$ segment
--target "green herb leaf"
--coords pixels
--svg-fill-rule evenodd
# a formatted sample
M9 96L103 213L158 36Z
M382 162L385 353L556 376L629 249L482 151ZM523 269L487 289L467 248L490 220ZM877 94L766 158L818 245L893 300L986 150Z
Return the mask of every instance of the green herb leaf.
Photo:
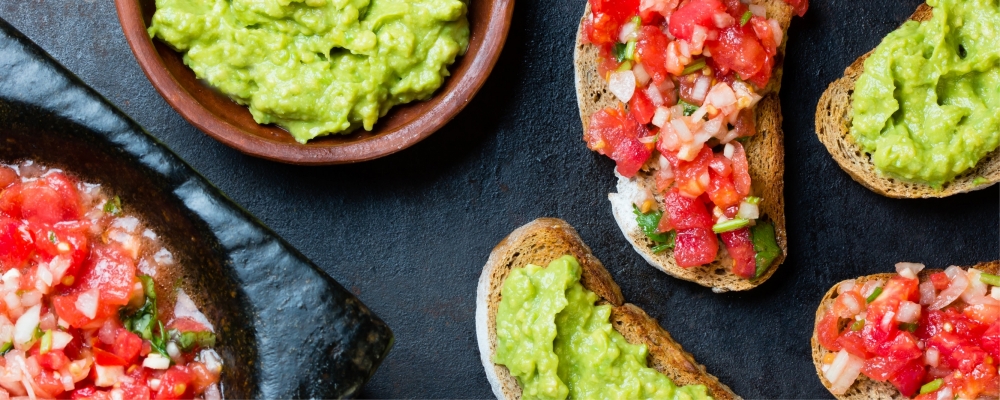
M58 243L58 239L55 233L55 232L50 230L49 232L48 230L48 239L52 244L56 244Z
M716 233L722 233L731 231L739 229L748 226L751 220L739 218L735 218L730 220L729 220L713 225L712 230Z
M667 233L669 236L669 240L667 243L655 246L652 249L653 253L660 253L667 250L673 249L675 246L676 231L671 231Z
M620 63L626 60L626 56L625 58L625 53L627 46L625 43L615 43L612 48L612 54L616 61Z
M7 342L0 346L0 355L4 355L11 350L13 346L11 342Z
M143 286L146 299L143 305L137 309L133 309L123 308L119 314L125 328L146 340L150 341L152 348L162 355L167 356L165 347L166 343L162 326L162 322L158 321L158 312L156 302L157 297L152 278L142 274L139 279ZM158 326L161 332L155 331Z
M919 394L925 394L933 392L941 388L944 379L938 378L921 386Z
M634 39L627 42L624 54L625 59L630 60L634 60L635 58L636 45L637 43Z
M693 113L697 111L698 107L689 103L688 103L683 100L679 100L677 104L682 106L683 108L683 113L685 116L689 116L693 114Z
M753 15L748 9L742 16L740 22L740 26L744 26L749 22Z
M112 198L108 199L103 208L103 211L114 216L118 216L122 214L121 201L118 195Z
M684 68L681 75L686 75L702 70L706 65L706 60L704 57L693 61L693 62Z
M157 297L154 284L153 278L147 275L141 275L138 277L141 282L143 286L145 295L147 298L156 299Z
M755 278L762 276L777 257L781 254L781 250L776 242L774 226L771 222L763 221L758 221L750 230L751 239L756 255L755 259L756 263L756 269Z
M857 320L851 325L850 329L853 331L858 331L862 330L865 324L865 320L861 319L863 320Z
M169 335L178 345L182 351L189 351L197 347L207 348L214 347L216 340L215 334L209 331L191 332L184 332L182 333L174 329L169 331Z
M899 329L904 330L905 330L911 333L916 331L918 327L916 323L902 323L899 325Z
M986 273L980 273L980 281L985 284L1000 287L1000 276Z
M876 300L879 295L883 292L883 288L880 286L875 288L873 292L866 298L866 303L871 303L875 300Z
M628 60L626 60L618 67L617 71L627 71L632 69L632 62Z
M663 233L657 231L661 218L663 217L663 212L658 210L652 211L648 213L642 213L637 206L633 205L633 210L638 224L645 235L657 245L652 249L655 254L673 248L676 236L676 232L672 231Z

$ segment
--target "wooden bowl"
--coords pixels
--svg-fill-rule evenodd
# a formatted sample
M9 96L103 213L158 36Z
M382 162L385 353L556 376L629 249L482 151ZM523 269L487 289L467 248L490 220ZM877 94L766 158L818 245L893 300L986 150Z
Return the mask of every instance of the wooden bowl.
M348 135L332 135L316 138L303 145L295 141L291 135L277 126L257 124L246 107L238 104L198 79L183 62L182 55L158 40L152 41L146 31L155 10L155 0L115 0L118 15L125 36L140 66L152 84L168 103L189 122L217 140L246 154L281 162L304 165L322 165L360 162L392 154L413 145L433 133L453 118L472 98L483 84L497 60L505 41L512 17L514 0L473 0L469 6L470 40L468 51L449 68L451 74L432 98L395 107L375 124L373 131L358 130Z

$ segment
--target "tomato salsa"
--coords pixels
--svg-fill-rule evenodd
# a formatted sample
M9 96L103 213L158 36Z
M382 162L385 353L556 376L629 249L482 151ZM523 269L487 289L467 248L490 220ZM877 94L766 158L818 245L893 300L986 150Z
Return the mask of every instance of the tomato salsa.
M998 372L1000 361L1000 277L972 268L965 270L955 266L932 274L921 284L916 274L925 267L921 264L899 263L896 267L898 274L887 280L846 281L839 284L836 299L826 307L816 327L816 336L819 343L828 353L824 355L822 370L834 394L844 394L861 374L875 381L890 382L905 396L922 400L996 398L1000 394Z
M777 255L773 226L758 222L760 199L752 194L747 154L740 140L756 134L754 107L767 91L784 32L777 20L768 17L766 7L734 0L590 0L591 13L583 20L584 40L600 48L599 73L607 80L609 90L620 102L619 106L606 108L591 115L584 138L589 148L615 160L617 173L628 179L640 174L654 178L655 192L634 201L638 223L656 244L655 252L673 248L677 266L692 267L711 263L718 256L720 240L734 261L731 272L748 280L761 275ZM800 16L807 10L807 0L786 0Z
M161 245L156 234L135 217L123 212L120 198L104 193L99 185L80 182L64 172L28 161L15 165L0 165L0 355L0 400L12 397L90 399L134 399L221 398L219 382L222 365L220 356L212 349L216 340L212 325L183 290L154 285L154 276L167 277L174 266L173 255Z

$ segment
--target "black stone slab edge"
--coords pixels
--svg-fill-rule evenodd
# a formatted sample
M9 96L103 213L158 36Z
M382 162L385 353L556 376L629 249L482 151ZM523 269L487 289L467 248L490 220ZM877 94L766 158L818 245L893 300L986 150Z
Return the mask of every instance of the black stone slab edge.
M225 397L284 398L330 398L355 396L386 356L394 341L389 327L356 298L278 236L222 194L182 160L5 21L0 21L0 160L38 156L41 162L72 168L73 174L108 185L126 201L133 198L151 199L150 206L132 203L162 236L171 248L191 249L198 273L185 276L208 293L193 297L213 299L206 313L221 333L219 349L226 364L222 382ZM193 232L190 237L172 238L162 232Z

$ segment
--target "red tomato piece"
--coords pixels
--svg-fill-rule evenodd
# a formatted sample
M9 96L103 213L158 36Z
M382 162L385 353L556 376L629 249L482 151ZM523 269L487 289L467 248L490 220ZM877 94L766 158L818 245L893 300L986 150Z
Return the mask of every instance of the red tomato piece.
M828 311L816 326L816 332L819 343L826 349L834 352L839 351L843 348L842 344L838 342L838 337L840 336L839 327L839 318L833 313Z
M665 210L664 215L668 217L673 227L678 230L684 230L692 228L698 228L711 230L713 223L711 216L703 203L681 194L678 189L674 188L666 195L664 202Z
M858 313L853 310L866 304L865 299L856 291L852 290L841 294L838 296L833 305L832 312L842 318L852 317Z
M60 173L49 173L42 179L24 185L20 192L20 218L54 224L63 221L73 221L79 219L81 214L79 195L73 182L67 177Z
M590 149L606 155L615 160L618 172L625 177L633 177L652 154L652 149L637 138L649 136L650 132L633 117L625 115L622 110L611 108L606 108L595 113L591 116L590 123L585 133L585 139Z
M665 51L670 41L663 32L655 26L651 26L647 25L642 27L638 34L635 51L636 59L643 67L653 80L653 84L658 85L662 84L669 76L665 66L666 58Z
M757 75L765 65L767 57L766 51L758 40L750 26L742 26L735 25L722 29L717 40L707 42L706 47L711 51L713 61L727 70L732 70L746 81ZM770 77L770 71L767 71L767 79L763 80L765 84Z
M51 350L45 354L40 354L36 355L36 359L39 365L50 370L59 370L71 362L62 350ZM34 347L31 351L37 352Z
M617 32L620 25L609 15L595 12L592 18L586 20L585 25L588 40L595 45L602 46L611 45L617 41Z
M863 339L861 335L860 331L855 331L847 330L836 340L837 344L849 353L864 359L870 356L870 355L865 348Z
M947 275L943 272L937 272L930 275L930 279L934 286L937 291L945 290L950 284L950 280Z
M874 380L883 382L888 380L907 364L908 360L902 360L889 357L879 356L875 356L865 360L862 369L862 373Z
M807 0L785 0L785 2L793 7L795 13L800 17L804 16L808 9L809 4Z
M739 142L734 141L729 143L735 147L732 159L732 167L733 169L731 178L737 193L742 197L749 195L751 188L751 178L749 174L749 166L744 148Z
M170 322L166 327L169 330L176 330L180 332L199 332L206 331L209 329L201 323L190 318L186 317L177 318Z
M88 242L89 224L85 221L63 222L53 225L33 221L29 223L29 229L36 248L36 253L46 262L51 261L53 257L59 255L68 256L70 260L70 265L62 276L75 276L77 272L89 254ZM65 252L61 251L58 246L63 243L69 246L69 250Z
M10 218L0 217L0 265L4 272L12 268L19 268L25 264L34 249L33 241L30 234L21 222Z
M75 289L82 291L97 287L100 291L100 302L119 306L127 304L136 278L135 274L136 268L133 261L122 250L115 246L100 246L94 248L76 280Z
M20 181L18 174L12 169L5 166L0 166L0 189L4 189L13 184Z
M161 384L155 395L154 399L161 400L171 400L191 397L191 385L193 377L188 367L174 365L161 376Z
M130 380L123 380L120 387L124 393L123 394L123 398L133 400L150 400L152 395L151 391L147 385L148 379L149 377L148 370L140 367L141 368L132 368L127 376L131 378Z
M965 374L969 374L979 365L983 364L988 354L977 346L971 345L962 345L955 348L953 352L948 355L948 359L949 365Z
M988 325L994 324L1000 317L1000 306L992 304L977 304L964 307L963 314L971 320L981 324Z
M52 298L52 305L57 315L68 323L71 327L78 328L99 328L107 318L117 314L117 306L99 301L97 311L93 319L89 318L78 309L75 304L79 295L78 293L74 293L63 295L54 295Z
M34 379L36 392L35 393L36 396L42 398L53 398L62 394L65 390L61 381L54 375L58 372L42 369Z
M911 397L919 391L926 372L924 367L920 360L913 360L902 366L889 380L904 396Z
M97 347L92 347L95 363L104 366L126 366L129 364L127 360L111 352L106 351L101 349Z
M113 353L127 362L127 365L135 363L141 349L143 341L139 336L123 328L118 328L113 347Z
M602 13L608 15L620 24L639 14L639 0L589 0L592 12L597 13Z
M691 162L675 159L667 159L672 161L676 160L676 164L674 165L675 179L679 188L687 195L691 197L696 197L701 195L708 187L710 183L709 166L714 156L710 148L705 145Z
M682 229L678 229L675 244L674 255L677 265L681 267L690 267L702 265L712 262L716 258L718 250L718 242L716 236L712 230L698 227Z
M980 347L989 353L996 360L1000 363L1000 323L995 323L985 331L979 339Z
M903 331L899 331L892 340L882 343L876 350L876 355L889 357L897 360L908 361L920 358L923 353L918 344L918 339L909 332Z
M673 171L665 168L661 168L656 170L654 176L656 187L657 192L662 193L667 191L673 183L675 178Z
M714 171L710 171L710 183L706 192L713 203L723 209L739 205L744 196L741 196L737 191L730 177L720 175Z
M194 361L188 364L193 378L192 382L194 386L193 390L196 393L202 393L211 385L218 382L219 376L210 372L205 365L199 362Z
M636 119L640 124L647 124L651 121L656 110L656 107L648 97L643 90L637 90L633 95L629 103L629 111Z
M704 101L704 93L702 98L695 98L694 92L697 81L704 75L699 71L678 77L678 90L679 98L690 104L697 106L701 106Z
M756 132L755 116L753 110L749 109L740 110L734 129L736 130L738 137L747 137L754 136Z
M739 229L719 234L727 250L734 261L732 272L740 277L748 279L753 277L756 273L756 255L748 228L741 228Z
M98 390L92 385L79 389L77 389L72 393L71 398L73 400L112 400L110 393L106 391Z
M719 153L714 155L714 158L710 161L709 166L714 172L721 176L725 177L729 177L732 172L732 161L728 158L726 158L723 154Z
M677 38L687 40L692 40L695 24L709 29L715 29L714 15L726 12L726 7L718 0L691 0L685 3L670 16L669 23L669 30L672 35ZM715 56L714 49L711 53Z
M759 16L754 16L749 22L749 26L751 26L755 34L766 53L770 56L776 55L777 51L778 43L775 41L774 32L767 19Z

